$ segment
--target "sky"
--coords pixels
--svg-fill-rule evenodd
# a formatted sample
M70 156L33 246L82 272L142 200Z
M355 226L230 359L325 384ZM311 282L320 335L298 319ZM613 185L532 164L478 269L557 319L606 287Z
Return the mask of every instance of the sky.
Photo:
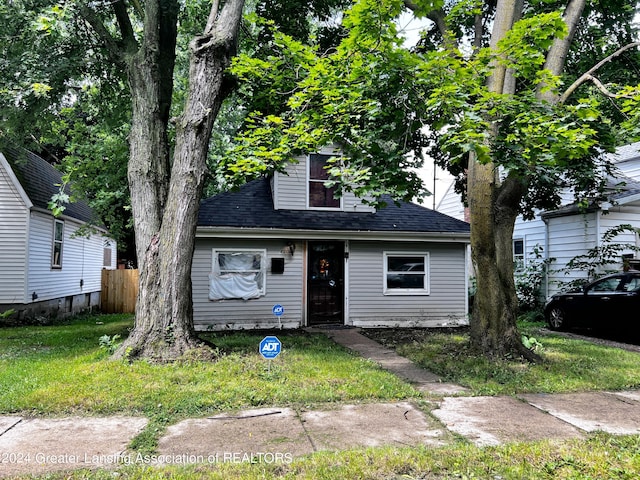
M418 172L426 187L433 195L423 200L423 205L429 208L434 208L434 198L436 208L454 178L448 172L434 165L433 160L427 158L423 167ZM428 20L415 18L411 13L403 13L398 20L398 25L400 32L404 34L407 46L414 46L419 39L420 32Z

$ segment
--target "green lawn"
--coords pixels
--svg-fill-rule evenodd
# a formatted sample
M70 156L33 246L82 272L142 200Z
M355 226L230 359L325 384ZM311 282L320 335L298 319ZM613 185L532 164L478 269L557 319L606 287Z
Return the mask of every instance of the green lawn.
M162 365L139 361L131 363L111 360L108 351L98 344L102 336L126 336L132 321L129 315L84 316L65 325L0 329L0 412L45 415L63 415L74 414L101 415L117 413L177 418L210 414L218 411L265 405L309 404L331 402L404 399L417 395L411 387L372 363L357 356L337 345L322 334L308 334L304 332L277 332L284 349L271 365L258 354L258 346L265 333L206 334L206 338L215 343L221 352L217 362L187 361Z
M470 351L467 333L436 333L426 330L417 330L403 334L403 341L397 341L392 332L381 330L371 331L368 335L397 350L400 354L449 381L469 387L475 395L513 395L519 393L559 393L602 390L619 390L640 388L640 354L611 347L607 347L554 334L541 334L539 324L521 324L521 330L536 339L539 344L538 350L544 361L538 365L517 359L489 360Z
M86 316L62 325L0 328L0 414L47 415L99 415L120 414L145 415L151 420L148 427L129 447L140 452L153 452L159 436L168 425L188 416L202 416L225 410L257 406L311 405L332 402L387 401L421 397L411 386L330 341L325 335L302 332L278 332L284 351L270 364L258 354L258 344L266 332L206 334L206 338L218 346L220 354L216 363L191 360L158 366L141 360L131 363L109 359L110 339L126 337L132 321L130 315ZM116 477L123 479L172 478L271 479L441 479L445 478L560 479L640 478L640 436L616 436L596 434L585 440L515 444L486 448L475 447L462 440L443 448L382 448L320 453L297 459L289 464L226 464L157 468L140 465L122 466ZM524 328L540 342L545 363L533 365L516 360L489 361L469 353L466 334L416 331L409 336L392 331L372 332L380 340L447 379L468 386L474 394L510 394L524 392L559 392L640 388L640 355L552 335L541 335L531 326ZM114 472L98 470L46 475L52 479L114 478ZM400 336L411 341L397 342Z

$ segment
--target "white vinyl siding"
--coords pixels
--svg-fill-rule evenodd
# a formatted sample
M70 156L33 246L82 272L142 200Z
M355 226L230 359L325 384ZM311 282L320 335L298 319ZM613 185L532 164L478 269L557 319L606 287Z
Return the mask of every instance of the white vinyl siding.
M25 271L27 255L27 239L29 211L9 174L4 167L5 163L0 163L0 295L0 304L23 303L25 299Z
M388 326L437 326L467 322L467 274L465 266L466 248L465 244L416 243L351 241L348 267L349 323L363 327ZM429 254L430 286L430 295L416 295L390 296L384 294L384 264L383 260L385 251L399 251L405 254L423 255L426 250Z
M64 240L64 265L62 269L51 269L52 237L54 218L47 214L33 211L30 218L31 229L29 238L28 281L27 296L31 301L34 291L39 301L93 292L101 291L101 271L103 267L104 236L94 234L87 238L83 236L74 237L74 233L78 230L79 224L69 218L65 219Z
M283 326L296 328L302 324L302 292L303 262L305 258L303 244L298 242L293 256L288 252L288 240L270 239L197 239L192 268L194 315L195 326L199 330L209 330L268 328ZM238 299L229 299L217 301L209 301L209 276L211 272L214 250L226 250L260 250L266 252L265 295L258 298L246 300ZM284 272L280 274L271 272L271 258L284 258ZM280 319L274 315L272 309L275 304L283 305L285 311Z
M565 266L567 262L576 256L587 253L588 249L595 247L599 241L596 230L597 213L588 213L590 214L566 216L548 219L548 233L550 239L548 257L556 259L551 265L548 281L550 294L563 289L562 284L578 279L585 279L586 275L582 272L573 271L568 274L557 270Z
M459 220L466 221L465 209L461 195L455 192L454 187L454 183L452 180L445 193L438 203L436 210Z

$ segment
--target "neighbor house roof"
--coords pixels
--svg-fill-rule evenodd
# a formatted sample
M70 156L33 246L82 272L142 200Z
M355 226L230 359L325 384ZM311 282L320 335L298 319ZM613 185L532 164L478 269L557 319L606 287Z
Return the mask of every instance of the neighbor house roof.
M54 194L59 192L62 181L62 174L42 158L35 154L23 149L7 148L2 153L8 162L20 184L34 206L40 209L49 210L48 203ZM91 221L94 217L91 209L84 201L76 201L72 203L65 204L63 215L86 222ZM70 195L68 185L64 191Z
M237 191L222 193L203 201L200 206L198 227L222 227L244 229L260 229L359 232L398 232L448 234L454 234L468 237L470 229L469 224L438 212L412 203L403 203L396 205L390 198L386 199L388 206L378 209L376 213L331 211L274 209L269 178L262 178L245 184Z
M541 218L550 218L580 214L593 212L601 209L606 210L617 204L620 205L636 202L640 199L640 182L624 175L608 176L606 188L610 192L607 198L610 200L600 204L593 202L586 208L580 206L576 203L567 204L555 210L546 211L541 214Z
M614 163L619 163L638 158L640 155L640 142L635 142L635 143L624 145L617 148L615 152L611 157Z

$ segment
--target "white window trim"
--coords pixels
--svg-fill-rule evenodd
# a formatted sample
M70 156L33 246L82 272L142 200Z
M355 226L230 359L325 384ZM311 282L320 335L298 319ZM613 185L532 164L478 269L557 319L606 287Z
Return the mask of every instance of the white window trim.
M260 270L263 274L262 279L262 286L259 291L260 296L266 295L267 273L267 249L245 248L214 248L212 251L211 275L219 275L219 268L217 260L219 253L257 253L261 255Z
M526 245L524 237L516 237L512 239L512 251L514 267L516 271L524 270L526 259L526 252L525 245ZM515 250L515 246L516 242L522 242L522 254L516 255Z
M306 155L306 181L305 185L306 201L306 206L308 210L335 211L342 211L344 206L343 202L345 197L341 196L339 199L339 207L315 207L310 205L310 198L309 185L311 181L319 183L326 183L326 181L318 180L312 180L310 177L311 154ZM324 152L317 152L312 155L322 155L328 157L335 157L339 155L337 155Z
M408 251L395 252L397 251L389 252L384 251L383 254L383 295L426 295L430 295L430 281L431 277L430 272L430 256L429 252L406 252ZM421 255L424 259L424 273L425 277L424 288L387 288L388 260L389 257L417 257Z
M61 269L63 263L65 232L65 225L64 220L54 219L52 236L51 265L51 269ZM56 228L58 224L62 226L62 240L56 240ZM60 257L58 263L55 263L55 248L56 244L60 244Z

